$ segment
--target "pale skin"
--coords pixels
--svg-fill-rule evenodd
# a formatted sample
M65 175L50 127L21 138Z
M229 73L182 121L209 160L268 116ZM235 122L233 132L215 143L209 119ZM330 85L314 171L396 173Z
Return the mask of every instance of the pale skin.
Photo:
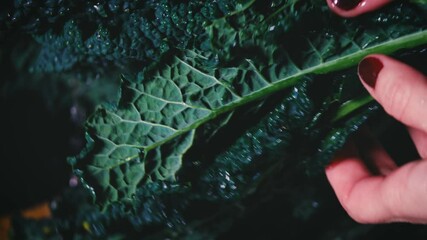
M377 75L375 85L367 84L359 67L359 78L369 93L382 105L386 112L405 125L417 149L421 159L413 161L398 167L384 149L378 144L371 144L367 147L366 142L373 142L368 139L363 146L352 141L337 155L334 160L325 170L328 179L341 205L354 220L361 223L374 223L405 222L427 224L427 77L411 67L388 56L376 54L368 56L378 60L383 66ZM332 11L344 17L354 17L369 11L373 11L387 4L390 0L363 0L354 9L343 11L335 6L332 0L326 0ZM362 159L361 153L369 158L378 170L376 174L371 172Z

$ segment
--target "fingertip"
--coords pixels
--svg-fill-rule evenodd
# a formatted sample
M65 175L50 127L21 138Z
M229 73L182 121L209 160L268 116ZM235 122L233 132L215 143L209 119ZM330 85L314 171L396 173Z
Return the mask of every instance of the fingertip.
M427 132L427 123L423 120L427 118L426 104L427 106L427 80L425 76L415 69L399 61L385 55L379 54L373 54L366 57L359 63L358 70L359 77L363 85L372 96L376 100L382 105L387 113L407 125Z
M325 169L326 170L328 171L333 169L340 165L347 160L350 159L354 158L358 156L357 151L357 149L354 142L351 140L350 140L339 150L337 151L332 159Z
M347 191L348 186L352 184L352 182L359 180L361 178L370 176L371 174L369 170L363 162L358 154L356 145L351 140L339 151L335 155L329 165L325 167L325 172L329 182L339 198Z
M391 2L393 0L326 0L327 3L330 9L335 13L343 17L355 17L368 12L374 11Z
M370 94L375 96L374 91L377 85L377 81L379 78L381 73L385 67L387 68L383 71L389 71L390 65L395 65L397 61L389 56L382 54L371 54L364 57L359 63L357 69L357 73L362 83L366 89ZM397 67L393 66L391 67Z
M378 56L367 56L361 61L360 62L358 66L358 73L359 77L368 89L375 89L377 79L379 74L383 68L384 66L382 62L379 58Z
M343 160L332 168L327 168L326 173L327 178L339 202L352 219L363 224L384 222L391 218L390 214L386 211L380 196L379 198L380 188L385 176L374 176L359 157L350 157Z
M350 157L338 159L334 159L325 169L326 174L329 181L332 186L337 193L338 194L344 190L345 190L347 185L351 185L352 183L357 181L363 178L373 176L369 170L359 157L355 156Z

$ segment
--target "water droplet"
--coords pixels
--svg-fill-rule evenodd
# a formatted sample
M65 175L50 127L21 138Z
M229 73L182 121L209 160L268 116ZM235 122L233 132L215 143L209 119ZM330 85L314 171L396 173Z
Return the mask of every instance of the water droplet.
M315 208L316 208L320 205L319 204L317 201L313 201L312 203L312 207Z
M78 184L78 178L76 176L72 176L69 181L69 186L72 187L76 187Z
M58 205L57 201L53 200L52 202L51 200L50 207L53 211L54 210L58 207Z
M228 175L226 175L225 178L227 181L230 181L230 176Z

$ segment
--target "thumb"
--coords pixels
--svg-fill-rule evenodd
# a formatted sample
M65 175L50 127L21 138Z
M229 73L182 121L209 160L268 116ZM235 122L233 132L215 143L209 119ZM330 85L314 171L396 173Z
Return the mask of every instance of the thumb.
M375 54L364 58L359 64L358 71L359 77L365 87L372 96L376 100L380 103L388 114L407 125L418 129L427 132L427 80L424 75L411 67L392 58L382 55Z

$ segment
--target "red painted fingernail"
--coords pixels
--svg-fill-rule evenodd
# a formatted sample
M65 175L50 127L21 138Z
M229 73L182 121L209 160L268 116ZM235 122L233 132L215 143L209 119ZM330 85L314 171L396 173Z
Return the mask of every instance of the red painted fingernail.
M341 163L344 159L345 158L336 157L335 156L325 168L327 170L333 169L335 167Z
M362 1L363 0L331 0L332 4L333 5L343 10L348 11L353 9L357 7Z
M374 89L376 84L377 78L379 74L383 67L383 64L378 58L374 57L367 57L362 60L359 64L358 69L358 74L361 79L362 80L369 86L373 89Z
M338 165L350 155L350 150L352 153L352 151L348 145L347 143L344 147L336 152L333 158L326 167L327 170L329 170L333 168Z
M345 160L355 156L358 155L356 146L353 141L354 140L350 140L344 145L342 149L338 150L335 154L333 158L330 162L325 168L328 170L332 169L338 165Z

